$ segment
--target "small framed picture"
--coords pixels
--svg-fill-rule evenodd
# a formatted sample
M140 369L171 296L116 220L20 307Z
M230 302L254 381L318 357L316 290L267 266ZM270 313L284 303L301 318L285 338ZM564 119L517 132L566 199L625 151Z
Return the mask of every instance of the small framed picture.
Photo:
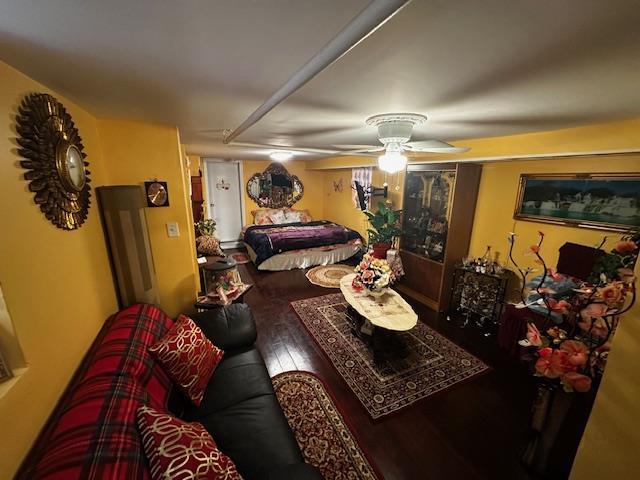
M1 383L9 379L13 376L11 371L8 365L5 361L1 351L0 352L0 383Z

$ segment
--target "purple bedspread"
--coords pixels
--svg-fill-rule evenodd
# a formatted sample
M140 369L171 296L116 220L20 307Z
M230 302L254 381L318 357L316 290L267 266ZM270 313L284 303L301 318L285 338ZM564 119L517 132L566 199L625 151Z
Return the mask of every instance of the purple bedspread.
M344 243L361 238L357 232L346 227L327 221L314 221L314 222L273 225L255 225L246 229L244 236L244 242L254 250L257 256L256 263L258 265L270 257L282 252Z

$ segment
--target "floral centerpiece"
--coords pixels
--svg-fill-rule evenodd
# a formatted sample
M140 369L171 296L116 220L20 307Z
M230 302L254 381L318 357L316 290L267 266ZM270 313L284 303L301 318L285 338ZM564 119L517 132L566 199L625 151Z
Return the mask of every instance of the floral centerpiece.
M559 276L555 269L548 269L540 252L545 234L539 231L539 242L530 247L530 251L536 258L536 262L542 266L544 272L535 288L537 303L545 309L548 317L554 316L561 318L558 324L541 333L534 323L529 323L526 338L520 341L520 345L537 349L534 370L535 375L561 384L565 391L585 392L591 389L592 380L603 373L613 335L622 314L628 311L635 302L635 279L633 271L640 247L640 233L624 236L614 247L609 255L604 255L596 262L593 273L587 281L581 282L568 298L559 300L553 297L554 291L543 286L548 277ZM509 240L511 245L510 258L524 279L533 270L519 268L512 257L515 234L511 234ZM524 291L520 291L525 302ZM599 248L605 244L605 238Z
M352 281L352 285L355 290L360 291L367 289L372 296L382 296L386 291L395 282L396 277L390 265L386 260L375 258L370 253L366 253L359 264L355 268L356 275Z

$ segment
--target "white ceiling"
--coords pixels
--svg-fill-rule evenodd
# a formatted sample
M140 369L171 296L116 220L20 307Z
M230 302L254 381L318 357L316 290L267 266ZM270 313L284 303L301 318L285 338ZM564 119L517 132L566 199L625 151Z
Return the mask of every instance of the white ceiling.
M640 0L414 0L384 25L237 139L237 141L326 148L339 144L376 144L376 130L363 124L366 116L384 112L409 111L427 114L430 119L415 131L414 140L437 138L450 141L542 130L640 116ZM132 118L178 125L191 153L240 158L265 157L260 150L233 148L220 144L220 129L234 129L367 4L367 0L44 0L1 0L0 5L0 59L83 105L95 115Z

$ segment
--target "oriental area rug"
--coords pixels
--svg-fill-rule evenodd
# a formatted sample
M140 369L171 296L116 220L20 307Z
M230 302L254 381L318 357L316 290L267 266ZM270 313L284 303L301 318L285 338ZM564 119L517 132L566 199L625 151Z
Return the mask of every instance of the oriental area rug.
M276 395L301 450L305 461L319 469L326 480L372 480L381 479L373 465L367 458L321 381L313 374L306 372L283 372L272 379Z
M304 325L373 419L393 413L416 402L474 376L488 369L487 365L421 322L408 332L398 332L407 347L408 355L404 358L389 359L376 366L370 347L352 333L346 312L348 305L340 293L291 302L292 307Z
M340 280L346 275L354 273L354 267L352 266L340 264L333 264L335 265L317 266L310 269L306 274L307 279L313 284L328 288L339 288Z
M246 253L242 252L235 252L237 253L232 253L228 255L238 264L245 264L251 262L250 258Z

